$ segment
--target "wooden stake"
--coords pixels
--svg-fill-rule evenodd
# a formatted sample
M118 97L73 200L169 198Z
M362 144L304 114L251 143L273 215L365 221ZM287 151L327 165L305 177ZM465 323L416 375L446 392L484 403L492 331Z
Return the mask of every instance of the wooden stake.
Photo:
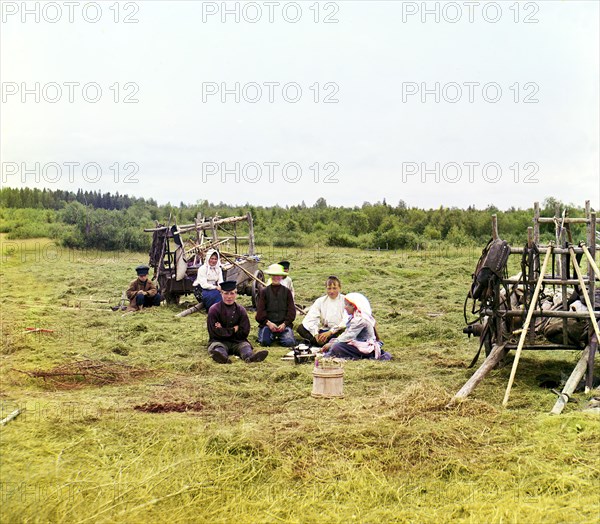
M573 393L584 374L586 369L590 350L590 346L588 345L583 352L583 353L573 371L571 375L567 381L550 414L560 414L569 400L571 394Z
M472 376L455 395L451 400L446 407L449 408L463 401L475 388L483 379L498 363L508 352L503 345L499 346L494 346L488 357L485 360L479 368Z
M510 393L516 373L521 352L527 335L527 331L535 309L539 293L541 288L550 254L552 250L552 246L549 246L549 248L545 255L545 256L533 296L529 306L527 315L519 341L516 352L511 373L503 402L503 406L506 407L509 399Z

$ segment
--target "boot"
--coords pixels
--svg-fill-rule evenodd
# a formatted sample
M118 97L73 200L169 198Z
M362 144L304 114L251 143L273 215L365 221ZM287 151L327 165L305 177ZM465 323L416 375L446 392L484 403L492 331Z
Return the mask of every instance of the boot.
M262 350L249 356L246 360L247 363L258 362L265 360L268 355L269 352L266 350Z

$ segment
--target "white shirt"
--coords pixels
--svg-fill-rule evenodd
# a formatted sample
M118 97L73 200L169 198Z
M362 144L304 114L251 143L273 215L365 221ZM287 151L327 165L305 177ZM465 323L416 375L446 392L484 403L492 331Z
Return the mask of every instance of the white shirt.
M202 289L211 290L217 288L217 285L223 282L223 276L221 266L211 266L207 263L198 268L197 277L193 284L193 286L200 285Z
M325 329L337 332L345 327L348 319L348 315L344 308L344 295L340 293L337 298L333 300L327 295L321 297L316 300L310 308L302 323L302 324L314 337L318 334L320 329Z

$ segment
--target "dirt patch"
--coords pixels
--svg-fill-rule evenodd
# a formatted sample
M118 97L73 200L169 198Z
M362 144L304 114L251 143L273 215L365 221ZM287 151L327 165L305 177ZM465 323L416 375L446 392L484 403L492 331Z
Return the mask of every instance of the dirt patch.
M88 386L102 386L117 383L123 384L143 376L154 374L153 370L138 368L117 362L90 360L81 360L60 365L48 370L14 370L34 378L43 378L44 384L61 389L71 389Z
M192 402L182 402L150 403L134 406L134 409L141 411L152 413L183 412L194 411L202 411L205 407L200 401Z

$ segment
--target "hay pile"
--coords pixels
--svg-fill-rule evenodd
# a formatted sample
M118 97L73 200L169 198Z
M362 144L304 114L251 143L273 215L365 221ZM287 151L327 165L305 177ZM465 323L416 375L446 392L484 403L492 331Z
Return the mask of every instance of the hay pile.
M101 386L118 383L123 384L137 378L155 373L153 370L139 368L116 362L86 359L67 363L55 367L49 370L15 370L34 378L42 378L45 384L60 389L72 389L87 386Z

